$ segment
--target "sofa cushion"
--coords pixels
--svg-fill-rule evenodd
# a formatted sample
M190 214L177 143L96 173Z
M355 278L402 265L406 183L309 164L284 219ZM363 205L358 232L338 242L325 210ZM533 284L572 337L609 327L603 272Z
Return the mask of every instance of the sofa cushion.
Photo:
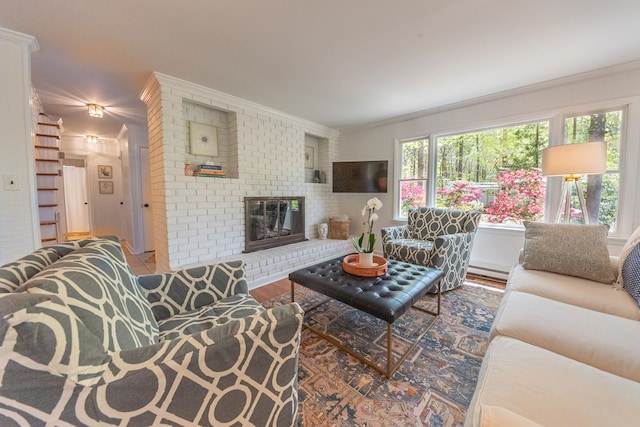
M104 239L91 242L66 256L42 271L16 290L36 294L57 295L99 340L107 351L117 351L149 345L158 342L158 327L149 305L129 268L119 243Z
M502 300L491 329L491 338L498 336L508 336L551 351L616 375L640 382L640 360L637 356L640 352L640 321L611 315L571 305L534 295L516 291L509 291Z
M615 277L611 270L607 245L608 225L550 224L525 221L524 268L534 270L540 270L578 277L605 283L613 283Z
M195 310L177 314L171 317L158 322L160 333L160 341L169 340L182 336L194 334L217 326L225 324L232 320L252 316L265 310L263 306L248 294L239 294L232 296L223 298L214 303Z
M517 264L510 270L507 286L507 291L520 291L536 295L588 309L636 320L640 320L640 310L637 304L626 292L618 290L613 286L580 278L542 271L524 269L522 265Z
M640 418L640 383L614 375L549 351L512 338L498 336L491 341L483 360L476 389L467 413L465 427L480 426L481 407L485 405L500 406L525 418L544 426L579 426L583 427L598 426L637 426Z
M619 256L619 271L616 286L625 290L637 301L640 307L640 227L634 231L623 247Z

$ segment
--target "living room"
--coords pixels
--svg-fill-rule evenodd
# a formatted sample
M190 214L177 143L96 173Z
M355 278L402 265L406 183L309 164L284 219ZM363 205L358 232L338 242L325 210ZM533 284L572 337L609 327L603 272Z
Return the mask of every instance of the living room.
M407 223L400 214L398 148L403 141L425 139L434 142L444 136L537 121L548 121L552 144L561 144L565 118L613 110L623 111L624 125L620 146L618 212L606 242L611 255L618 255L640 220L640 175L640 59L636 55L638 35L634 25L615 25L629 30L617 36L631 46L614 60L589 62L578 71L560 67L528 81L525 75L535 64L520 67L508 62L480 73L486 79L498 72L501 77L521 73L522 79L507 89L495 83L475 91L473 73L453 74L439 81L440 91L455 93L457 97L436 106L426 103L409 110L393 110L395 114L340 123L310 109L291 110L285 102L266 103L262 93L270 84L255 65L243 67L247 91L232 93L212 84L174 73L169 64L164 68L129 71L144 83L128 88L144 111L143 122L120 116L120 127L97 144L105 151L85 149L84 132L62 138L68 154L89 156L91 167L105 164L114 168L115 193L95 196L98 234L120 234L135 248L142 248L142 214L131 207L124 213L115 200L139 204L142 181L135 148L148 148L153 212L152 227L158 272L241 257L254 264L249 285L255 287L282 278L295 269L351 250L350 242L342 240L319 241L317 225L336 215L348 215L351 220L350 235L360 234L361 208L373 194L333 193L331 171L333 161L388 160L388 192L374 194L384 203L375 229ZM0 20L0 26L11 31L0 38L3 67L0 127L4 134L0 155L3 174L18 177L18 190L0 192L0 219L3 225L0 237L0 265L9 262L40 247L32 148L32 64L40 56L72 54L48 51L49 41L28 28L14 25L9 16ZM245 255L245 196L305 197L305 236L311 240L297 247L293 260L289 248L271 250L281 262L257 253ZM476 234L470 265L472 272L504 280L517 259L524 242L524 227L517 225L482 223ZM217 126L219 157L192 155L188 122L203 122ZM222 161L227 176L222 179L186 175L185 164L196 165L208 160ZM73 114L60 115L64 123L76 114L86 114L86 101L107 102L106 114L121 115L115 101L89 99L88 95L81 100L74 99ZM546 219L554 216L562 184L559 178L548 178ZM374 100L350 107L365 114L367 104L400 104L391 93L382 93ZM35 92L42 100L47 114L56 106L55 97L35 86ZM556 57L545 55L555 44L547 38L538 52L538 62L553 63ZM104 60L94 58L88 45L71 55L84 58L98 69ZM581 30L570 34L576 40L593 32L586 19ZM381 77L361 74L359 79L368 81L372 92ZM300 91L294 71L282 78L291 82L293 92ZM312 165L304 165L307 146L314 150ZM326 182L315 182L314 170L326 173ZM630 7L623 15L632 16L637 10L621 1L618 8ZM336 63L330 75L348 72ZM611 41L596 52L603 55L611 49ZM436 79L425 66L423 80ZM364 98L364 92L353 91L352 99ZM499 50L518 49L508 43ZM322 99L315 90L307 97ZM439 92L430 86L434 98L439 99ZM421 89L416 97L429 98ZM514 53L513 62L524 59ZM44 79L41 71L33 81ZM375 253L382 254L379 242ZM495 54L487 48L486 56ZM339 104L350 104L342 98Z
M337 194L331 192L329 169L333 161L370 160L389 160L389 192L378 195L386 206L380 213L380 225L385 226L404 221L398 212L396 142L412 138L431 137L434 141L438 136L457 132L495 127L545 118L551 120L558 133L560 116L618 107L626 108L626 132L622 149L620 211L609 242L612 253L616 254L639 220L637 189L625 183L635 182L634 169L638 162L637 142L637 63L627 62L502 91L463 95L450 105L419 109L384 120L333 128L261 105L250 98L243 98L166 74L166 81L189 88L189 92L180 98L215 107L235 102L238 109L251 109L282 124L290 135L289 142L268 136L245 137L240 153L243 170L229 176L234 206L226 213L236 219L241 214L240 197L262 194L310 197L307 203L306 235L311 238L317 236L316 225L332 215L348 214L352 222L351 234L358 234L360 219L359 208L368 197L364 194ZM82 112L75 105L62 121L67 130L62 143L68 147L67 153L79 153L102 159L89 162L92 167L105 163L116 169L114 195L93 196L95 234L122 234L135 252L143 249L141 200L134 197L141 192L139 157L134 147L149 147L146 111L141 121L119 119L119 125L92 147L84 141L85 128L81 136L67 128ZM155 237L161 269L212 260L218 257L242 253L243 247L243 228L240 221L222 217L219 221L201 218L190 208L190 213L180 225L168 224L170 229ZM481 273L504 278L522 243L522 230L485 224L479 230L471 264ZM11 211L2 214L14 225L3 239L3 248L17 248L20 254L39 245L34 228L36 212L31 207L29 185L22 185L18 193L8 193L7 206L18 195L21 212L30 212L15 218ZM317 154L313 168L325 172L329 179L327 184L312 183L302 158L306 137L314 138L312 145L320 140L328 147L321 158ZM29 182L29 163L23 158L25 146L7 147L4 159L25 184ZM168 180L180 175L184 161L199 160L183 154L165 175ZM220 210L222 193L207 202ZM202 241L214 239L224 244L203 248ZM151 205L160 204L159 211L171 195L165 194ZM549 195L559 191L559 183L551 179ZM260 184L270 178L276 190L267 190ZM187 120L185 116L180 138L188 138ZM468 78L456 82L456 92L461 84L476 83ZM258 118L249 126L265 126L266 121ZM192 207L202 200L178 200ZM52 55L48 52L33 52L34 62L41 55ZM167 218L148 228L164 227ZM140 105L145 106L139 99L143 86L134 95ZM121 185L124 176L131 180L131 186ZM125 206L110 203L114 198L123 201ZM186 183L200 178L178 177ZM89 186L93 192L98 180L92 179ZM7 138L19 139L22 131L14 136L7 132ZM220 225L230 226L225 235L220 230ZM286 173L276 173L274 163ZM294 125L298 127L295 136L290 128ZM554 207L551 203L548 207L552 217ZM195 239L190 243L184 241L190 236ZM147 73L142 81L153 78ZM208 183L209 188L222 183ZM186 154L189 148L180 149ZM203 236L202 227L208 230Z

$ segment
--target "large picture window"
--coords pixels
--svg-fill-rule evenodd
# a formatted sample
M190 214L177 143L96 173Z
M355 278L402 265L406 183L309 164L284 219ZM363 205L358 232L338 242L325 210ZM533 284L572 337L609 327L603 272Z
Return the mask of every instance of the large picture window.
M482 221L487 222L505 224L521 224L524 220L535 221L542 220L544 216L545 192L545 184L540 171L542 151L549 144L549 121L541 121L491 129L437 137L436 206L460 209L474 209L483 211Z
M547 181L541 174L542 150L550 145L550 128L552 122L564 131L564 137L553 144L567 144L597 141L605 141L607 145L607 173L582 177L582 185L590 222L609 225L611 231L615 232L618 224L621 165L620 151L623 144L624 108L606 110L559 116L549 120L521 123L507 126L399 141L399 166L401 170L397 211L400 218L405 217L410 209L427 205L468 210L473 209L483 211L482 222L509 225L520 225L525 221L544 221ZM551 211L558 207L549 205Z

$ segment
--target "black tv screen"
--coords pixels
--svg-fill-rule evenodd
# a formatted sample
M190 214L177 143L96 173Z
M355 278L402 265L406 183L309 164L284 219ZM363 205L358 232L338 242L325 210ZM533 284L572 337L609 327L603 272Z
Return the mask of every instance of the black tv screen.
M387 193L388 169L388 161L369 161L333 162L333 193Z

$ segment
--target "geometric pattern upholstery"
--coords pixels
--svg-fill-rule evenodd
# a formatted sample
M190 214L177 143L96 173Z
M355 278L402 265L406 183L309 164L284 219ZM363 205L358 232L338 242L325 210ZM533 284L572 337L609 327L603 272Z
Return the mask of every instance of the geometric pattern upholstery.
M203 267L164 275L136 276L131 273L117 239L89 239L80 243L61 244L59 248L41 250L0 268L2 283L0 294L0 425L249 425L293 425L298 408L297 379L299 343L303 312L295 302L266 310L247 294L242 261Z
M475 235L481 215L480 211L467 211L439 208L423 207L408 211L408 225L382 228L381 233L384 256L388 258L439 269L443 271L444 275L441 282L442 291L450 290L461 285L466 277L472 248Z
M625 258L623 264L621 271L623 287L638 304L640 307L640 243L637 243Z

